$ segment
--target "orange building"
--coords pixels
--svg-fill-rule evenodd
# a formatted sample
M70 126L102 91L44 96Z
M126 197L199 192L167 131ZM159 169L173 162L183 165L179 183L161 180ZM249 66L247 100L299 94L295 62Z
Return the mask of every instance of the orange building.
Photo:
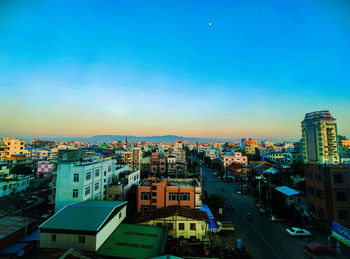
M341 140L342 145L346 147L350 147L350 139L346 140Z
M200 183L197 179L169 179L159 180L153 177L150 177L141 182L141 183L137 188L137 211L140 212L170 206L182 206L191 208L195 208L199 209L202 205L201 199L202 191Z

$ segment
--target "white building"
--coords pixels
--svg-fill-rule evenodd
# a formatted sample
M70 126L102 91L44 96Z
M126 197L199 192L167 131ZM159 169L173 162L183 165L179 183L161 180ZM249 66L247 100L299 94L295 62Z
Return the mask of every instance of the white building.
M97 200L103 200L105 197L105 187L112 182L112 176L116 174L116 161L107 157L106 159L100 159L88 162L59 162L57 166L56 192L55 201L55 210L56 212L66 205L75 202L92 199ZM128 170L128 167L122 167L118 170Z
M40 248L53 249L67 249L72 248L84 251L96 252L99 248L120 224L124 219L126 215L126 202L114 201L98 201L91 200L70 204L66 206L45 222L39 226L40 234Z
M11 175L7 177L0 178L0 197L7 195L14 194L18 192L24 191L28 188L29 188L31 182L34 178L34 177L27 175Z
M105 200L120 200L118 201L126 200L126 196L128 192L133 185L138 186L138 185L140 181L140 170L136 170L138 171L121 172L117 177L118 177L116 181L115 180L113 184L106 186L106 193L105 191L106 196Z
M35 148L31 148L29 152L30 152L30 157L35 160L46 160L48 158L49 154L48 150Z

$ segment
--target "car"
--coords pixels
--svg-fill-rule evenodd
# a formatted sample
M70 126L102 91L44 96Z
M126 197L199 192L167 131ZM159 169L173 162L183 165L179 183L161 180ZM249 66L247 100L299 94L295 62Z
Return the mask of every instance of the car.
M237 190L237 192L235 192L239 195L240 195L242 194L241 190Z
M284 219L280 218L275 215L270 214L272 215L269 216L269 220L273 222L284 222Z
M310 243L306 243L305 246L306 250L311 253L317 255L335 255L336 253L337 252L333 249L325 245L319 244L321 243L312 242Z
M303 237L311 236L311 233L308 231L307 230L295 227L291 227L293 228L288 228L285 230L290 236Z

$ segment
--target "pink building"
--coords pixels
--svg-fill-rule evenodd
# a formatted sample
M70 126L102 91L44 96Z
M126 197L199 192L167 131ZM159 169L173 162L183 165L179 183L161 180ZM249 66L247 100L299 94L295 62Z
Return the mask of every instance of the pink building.
M242 156L242 153L240 152L236 152L232 155L228 156L224 155L223 157L224 167L226 167L234 163L238 163L242 165L246 166L248 165L248 161L247 156Z
M49 161L39 161L38 163L36 175L39 176L41 174L48 176L52 173L51 172L54 168L54 164Z

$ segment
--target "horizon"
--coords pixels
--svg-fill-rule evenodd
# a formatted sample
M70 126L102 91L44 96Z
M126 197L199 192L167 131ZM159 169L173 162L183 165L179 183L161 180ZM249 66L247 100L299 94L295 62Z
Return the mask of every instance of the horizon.
M36 136L89 136L105 134L142 135L167 135L172 134L205 138L235 139L244 136L267 139L282 138L300 138L300 123L308 112L327 109L337 119L338 133L350 137L350 121L345 111L350 111L350 80L348 76L350 64L350 36L346 27L350 22L350 3L345 1L296 1L285 3L275 0L264 4L256 0L245 3L238 1L214 3L210 1L192 2L183 0L160 3L156 1L139 1L136 6L127 1L39 1L27 2L3 1L0 5L1 22L0 34L4 40L0 42L0 89L3 97L0 105L1 135Z

